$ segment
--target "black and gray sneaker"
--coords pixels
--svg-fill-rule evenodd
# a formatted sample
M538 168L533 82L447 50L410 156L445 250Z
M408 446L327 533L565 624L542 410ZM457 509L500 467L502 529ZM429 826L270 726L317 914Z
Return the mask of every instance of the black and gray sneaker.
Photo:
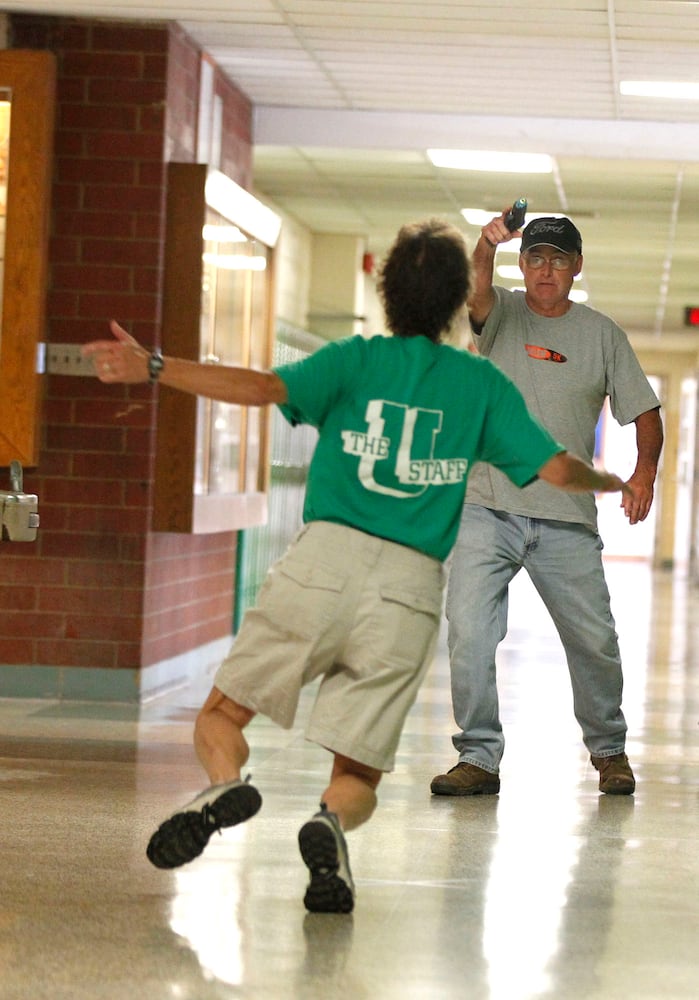
M304 897L304 904L309 912L336 913L350 913L354 906L354 886L350 870L346 842L336 814L327 810L325 805L321 803L321 810L301 827L298 838L301 855L310 872L311 879Z
M252 817L260 808L262 800L257 789L246 781L238 779L231 782L210 786L184 807L162 823L152 836L146 850L147 858L158 868L168 869L180 866L192 860L200 855L214 832L226 827L231 827Z

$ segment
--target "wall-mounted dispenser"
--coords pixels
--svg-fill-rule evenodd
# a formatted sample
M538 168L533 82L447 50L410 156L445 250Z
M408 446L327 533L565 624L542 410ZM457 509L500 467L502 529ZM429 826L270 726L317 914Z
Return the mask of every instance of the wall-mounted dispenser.
M0 490L0 515L1 527L0 540L5 541L34 541L37 536L37 530L39 526L38 497L32 494L24 494L23 489L23 472L21 464L17 461L13 460L10 465L10 491Z

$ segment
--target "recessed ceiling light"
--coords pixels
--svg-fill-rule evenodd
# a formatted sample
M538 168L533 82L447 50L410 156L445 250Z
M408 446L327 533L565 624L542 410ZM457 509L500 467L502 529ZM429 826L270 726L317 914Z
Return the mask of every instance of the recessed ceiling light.
M652 97L670 99L699 100L699 82L646 81L630 80L620 82L620 90L621 94L629 96Z
M496 211L492 211L474 208L461 208L460 213L468 224L474 226L481 228L491 222L498 214ZM525 220L526 224L531 222L538 218L551 217L562 217L562 213L558 212L542 212L533 213L527 212ZM516 239L506 243L498 244L498 250L505 252L515 252L519 253L521 240Z
M508 253L520 255L521 249L521 238L517 238L504 243L498 244L496 248L496 253Z
M467 223L474 226L478 226L482 227L486 225L496 216L497 212L490 212L486 210L471 208L464 208L460 210Z
M548 154L500 152L496 151L441 149L427 149L427 156L435 166L454 169L517 173L551 173L553 169L553 160Z
M498 276L506 280L514 280L521 281L522 275L522 271L518 265L498 265L496 268L496 272Z

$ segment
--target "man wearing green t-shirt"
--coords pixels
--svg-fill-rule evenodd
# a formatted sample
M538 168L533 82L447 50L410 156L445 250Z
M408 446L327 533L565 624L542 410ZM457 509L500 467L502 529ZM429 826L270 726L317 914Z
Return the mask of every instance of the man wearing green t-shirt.
M376 805L376 789L383 773L391 770L402 728L432 654L440 620L444 561L455 540L470 464L485 460L501 470L519 487L539 477L566 491L623 490L620 478L595 470L564 450L528 413L518 389L490 362L440 342L464 304L469 288L469 262L461 233L435 220L402 227L382 269L378 285L392 337L350 338L329 344L302 361L266 372L201 364L146 352L116 322L111 325L114 341L96 341L84 348L104 382L143 382L156 377L172 388L240 405L277 404L290 422L311 424L320 432L309 472L302 530L281 560L271 568L254 608L249 611L195 724L195 747L212 785L160 825L151 838L146 853L155 866L172 869L199 856L214 831L249 819L261 806L260 792L240 776L250 752L243 731L258 711L285 727L292 727L301 686L321 677L306 736L334 754L330 782L321 796L321 809L299 831L299 848L311 875L304 901L310 911L351 912L355 900L344 833L369 819Z

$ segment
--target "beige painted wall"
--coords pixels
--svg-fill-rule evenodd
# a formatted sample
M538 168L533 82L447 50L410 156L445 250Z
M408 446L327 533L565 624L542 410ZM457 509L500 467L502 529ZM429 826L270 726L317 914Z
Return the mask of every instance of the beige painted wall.
M656 493L659 510L656 525L654 565L660 568L671 568L674 564L678 501L678 460L679 454L682 383L685 378L696 377L699 369L699 337L693 333L672 338L642 337L629 337L646 374L659 376L662 381L661 402L665 439L660 473ZM694 529L692 527L688 543L691 549L695 547ZM690 505L694 511L697 505L697 495L694 489Z

